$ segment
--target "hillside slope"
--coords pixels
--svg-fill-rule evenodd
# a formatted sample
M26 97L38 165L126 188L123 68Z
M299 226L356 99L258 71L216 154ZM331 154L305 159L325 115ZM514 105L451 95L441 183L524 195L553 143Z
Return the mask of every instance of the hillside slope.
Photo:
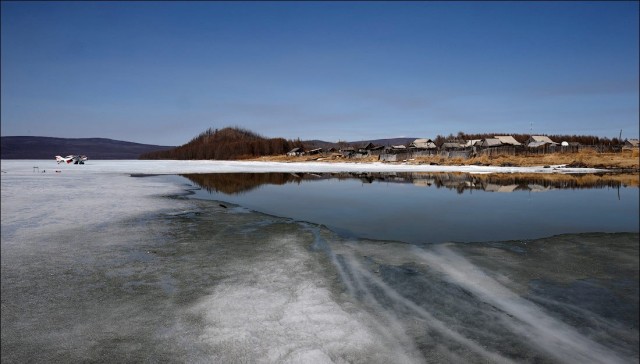
M140 159L166 159L189 160L207 159L214 160L231 160L252 158L261 156L285 154L294 147L301 147L303 143L279 138L266 138L248 130L237 127L228 127L221 129L216 129L210 128L196 137L186 144L168 150L152 152L141 155Z
M0 145L1 153L0 159L53 159L57 155L65 156L72 154L86 155L91 159L138 159L141 154L145 153L173 148L172 146L164 146L144 144L115 140L104 138L66 138L23 136L2 136Z

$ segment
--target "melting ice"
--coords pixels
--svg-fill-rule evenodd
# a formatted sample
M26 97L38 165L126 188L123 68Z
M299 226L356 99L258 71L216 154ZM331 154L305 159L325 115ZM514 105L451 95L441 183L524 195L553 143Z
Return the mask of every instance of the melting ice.
M258 213L214 201L193 200L180 197L188 187L162 177L133 178L121 173L42 174L18 173L11 169L2 175L2 272L1 362L70 362L87 361L277 363L418 363L427 362L638 363L638 233L577 234L522 241L445 244L420 247L397 242L341 237L324 227Z

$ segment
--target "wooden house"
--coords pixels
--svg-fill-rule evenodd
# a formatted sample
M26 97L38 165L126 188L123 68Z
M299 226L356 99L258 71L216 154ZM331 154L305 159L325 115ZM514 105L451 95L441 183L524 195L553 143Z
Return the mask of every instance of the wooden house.
M522 144L517 141L513 136L507 135L505 136L494 136L494 138L499 139L503 145L521 146Z
M531 143L537 143L532 146L537 146L546 144L551 145L558 145L558 143L551 140L549 137L545 136L533 135L524 143L528 148Z
M430 139L423 138L421 139L417 139L412 142L409 146L409 149L420 150L435 150L437 147L435 143Z
M303 148L298 147L293 149L287 153L287 156L300 156L304 154Z
M638 139L626 139L625 142L623 146L623 149L639 149L640 147L640 143Z
M341 153L343 157L347 158L351 158L355 153L356 152L354 147L346 147L340 149L340 153Z
M503 145L500 139L494 138L484 138L486 139L482 139L478 146L482 148L488 148L499 147Z

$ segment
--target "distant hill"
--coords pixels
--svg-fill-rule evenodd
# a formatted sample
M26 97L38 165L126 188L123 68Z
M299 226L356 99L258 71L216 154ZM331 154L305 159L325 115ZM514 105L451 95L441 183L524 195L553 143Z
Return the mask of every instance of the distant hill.
M228 127L221 129L210 128L185 144L168 150L151 152L141 155L139 159L162 159L195 160L203 159L216 160L232 160L245 159L262 156L285 154L293 148L302 146L302 142L288 140L281 138L265 138L251 131L237 127Z
M87 155L90 160L95 159L138 159L141 154L156 151L171 149L174 146L164 146L144 144L115 140L104 138L62 138L46 137L24 136L2 136L0 145L1 151L0 159L53 159L57 155L64 156L72 154Z

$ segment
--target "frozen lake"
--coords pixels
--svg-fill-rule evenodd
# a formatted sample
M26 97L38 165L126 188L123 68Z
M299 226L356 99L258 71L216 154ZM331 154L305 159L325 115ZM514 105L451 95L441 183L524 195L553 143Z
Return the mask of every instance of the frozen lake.
M93 161L86 166L58 166L52 161L2 161L1 362L43 362L418 363L429 362L638 363L638 189L600 181L595 188L561 188L552 182L495 181L487 178L411 175L380 178L325 178L325 172L435 173L434 166L313 166L309 167L268 164ZM381 208L387 216L396 216L404 207L416 223L385 225L387 219L372 220ZM263 183L254 175L226 175L180 177L172 174L210 173L215 172L260 172ZM295 183L265 172L317 174ZM423 234L413 226L426 225L433 234L423 240L414 238ZM461 218L459 208L448 210L456 201L471 210ZM438 220L443 215L456 216L460 222L452 226L450 218ZM130 177L139 173L157 173L163 176ZM473 219L481 219L482 224L467 228ZM539 173L535 168L521 171ZM541 222L530 219L533 213Z

